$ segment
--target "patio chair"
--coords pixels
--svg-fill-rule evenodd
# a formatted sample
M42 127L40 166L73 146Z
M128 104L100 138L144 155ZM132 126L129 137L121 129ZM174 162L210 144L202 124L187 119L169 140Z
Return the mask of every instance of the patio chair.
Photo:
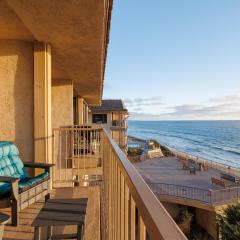
M46 201L46 199L50 198L51 180L51 168L54 164L34 163L23 163L20 158L18 149L14 143L8 142L0 142L0 206L2 208L11 206L12 218L12 225L16 227L19 223L19 211L34 203L38 200L44 196ZM39 168L44 170L42 173L34 177L30 177L25 168Z

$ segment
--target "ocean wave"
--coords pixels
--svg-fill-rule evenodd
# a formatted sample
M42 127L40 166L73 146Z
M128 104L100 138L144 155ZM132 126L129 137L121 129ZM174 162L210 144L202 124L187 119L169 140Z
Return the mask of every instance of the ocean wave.
M201 139L197 140L186 136L182 136L181 134L174 134L166 132L161 131L159 132L151 130L145 129L146 130L142 130L142 132L164 137L168 137L181 140L185 140L193 143L198 144L201 146L208 147L219 150L235 154L240 155L240 150L228 147L220 146L218 146L214 144L215 142L211 144L208 138L208 141L204 141ZM192 134L190 135L194 136L196 135ZM184 135L186 135L185 133Z
M227 152L235 154L240 155L240 148L239 150L237 149L232 148L228 147L221 146L209 145L210 147L216 149ZM239 159L240 161L240 158Z
M164 132L160 132L149 130L145 130L142 132L147 133L160 136L169 137L175 138L182 139L197 143L200 144L198 143L202 143L202 141L201 140L197 140L187 137L186 137L176 134L168 133L166 132L162 133Z

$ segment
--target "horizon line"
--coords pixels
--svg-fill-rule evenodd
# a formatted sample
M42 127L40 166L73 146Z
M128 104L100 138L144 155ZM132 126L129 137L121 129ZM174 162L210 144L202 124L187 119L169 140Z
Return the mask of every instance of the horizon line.
M127 121L240 121L240 119L224 119L226 120L220 119L203 119L205 120L201 119L183 119L185 120L179 119L165 119L167 120L161 119L157 119L159 120L154 119L150 120L152 119L145 120L143 119L139 120L141 119L130 119Z

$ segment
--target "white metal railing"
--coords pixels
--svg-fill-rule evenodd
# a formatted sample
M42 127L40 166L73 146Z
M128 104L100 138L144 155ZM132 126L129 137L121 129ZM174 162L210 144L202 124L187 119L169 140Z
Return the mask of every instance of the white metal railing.
M235 201L239 199L240 197L240 186L235 186L227 187L223 189L215 190L210 190L193 187L186 186L173 184L154 182L148 182L148 185L157 196L169 196L183 198L197 201L213 205L216 205Z
M101 137L102 131L101 127L94 125L82 125L80 126L70 126L58 128L53 130L53 162L55 166L53 174L53 183L59 183L68 182L71 184L74 182L79 182L82 180L87 180L91 177L95 179L102 174L102 152Z
M220 163L219 163L215 161L202 158L189 154L182 152L176 150L172 148L169 148L176 158L185 161L191 160L197 163L199 163L207 167L221 171L226 173L229 174L240 177L240 168L235 167Z

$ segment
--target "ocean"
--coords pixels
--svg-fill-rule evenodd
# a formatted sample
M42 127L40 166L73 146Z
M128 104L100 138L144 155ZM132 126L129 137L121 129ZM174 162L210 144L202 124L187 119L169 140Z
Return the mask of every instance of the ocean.
M128 135L146 139L154 139L158 141L162 144L187 153L210 160L229 165L235 167L240 168L240 121L136 121L130 120L129 122Z

